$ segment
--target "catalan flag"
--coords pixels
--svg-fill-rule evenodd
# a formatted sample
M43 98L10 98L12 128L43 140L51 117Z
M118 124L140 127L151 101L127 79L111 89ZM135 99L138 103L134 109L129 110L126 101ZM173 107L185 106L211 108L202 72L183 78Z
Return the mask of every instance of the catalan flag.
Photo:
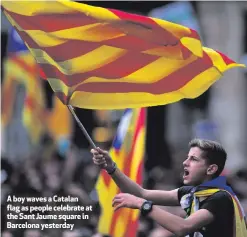
M23 124L26 128L29 134L32 144L36 144L44 130L44 124L42 120L44 116L45 103L44 102L44 92L42 86L42 82L39 78L39 72L38 67L35 60L15 30L11 28L8 43L8 56L4 63L5 72L3 85L2 98L2 109L1 114L3 127L7 126L10 122L12 118L15 100L16 100L16 91L17 85L23 85L25 89L25 99L22 114Z
M96 7L65 0L57 0L53 1L2 1L2 9L11 23L16 29L37 61L42 70L42 75L46 77L55 93L64 104L69 104L76 107L94 109L113 109L136 108L166 104L175 102L185 98L194 98L202 94L230 68L244 66L235 62L221 53L212 49L203 47L197 32L187 27L159 19L126 13L121 11Z
M129 109L125 110L119 125L116 136L113 142L113 146L110 150L110 155L117 164L118 168L123 172L131 179L142 186L143 160L144 160L145 146L146 122L146 108L140 109ZM114 213L113 209L111 205L111 201L118 192L120 191L114 182L106 172L102 170L98 179L96 187L98 193L102 211L98 225L98 232L102 234L107 234L113 237L133 237L137 236L138 220L138 210L126 209L121 209Z
M200 191L198 191L194 193L194 199L190 200L192 201L192 205L191 214L198 210L199 208L199 202L198 200L201 196L201 198L205 198L210 196L219 191L224 191L228 193L231 197L233 203L234 211L234 221L233 225L234 227L234 231L233 236L236 237L246 237L247 235L246 217L242 206L236 195L230 186L227 185L226 181L226 177L222 176L221 176L206 182L197 187L204 188Z

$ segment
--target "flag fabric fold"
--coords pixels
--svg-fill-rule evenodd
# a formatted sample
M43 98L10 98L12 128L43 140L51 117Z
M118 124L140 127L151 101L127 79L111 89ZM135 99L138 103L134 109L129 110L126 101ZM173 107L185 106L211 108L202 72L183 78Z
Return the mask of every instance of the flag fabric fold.
M146 119L146 108L140 109L129 109L125 110L117 130L117 133L109 153L112 158L116 163L119 169L127 175L131 179L140 185L142 185L142 178L144 158L145 149ZM125 209L118 210L115 214L111 205L113 197L120 191L114 182L106 172L102 170L99 176L96 186L96 190L97 190L101 207L101 214L98 225L98 232L102 234L107 234L111 236L126 237L134 237L137 235L138 221L139 214L138 210Z
M39 64L42 74L49 82L55 93L62 102L76 107L94 109L111 109L136 108L166 104L175 102L185 98L193 98L197 97L207 90L212 84L220 78L225 71L233 67L240 67L245 65L238 64L224 55L212 49L203 47L197 32L187 27L159 19L131 14L115 10L91 6L70 1L57 0L52 2L46 1L31 2L27 1L12 2L3 0L2 5L3 11L10 22L16 29Z

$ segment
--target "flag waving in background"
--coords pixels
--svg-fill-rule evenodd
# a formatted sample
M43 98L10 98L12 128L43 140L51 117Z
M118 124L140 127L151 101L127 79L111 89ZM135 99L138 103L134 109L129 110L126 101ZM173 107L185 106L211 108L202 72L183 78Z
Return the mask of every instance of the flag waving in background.
M131 179L142 186L142 178L145 148L146 126L146 108L140 109L126 109L120 122L115 139L109 153L112 158L116 163L119 169L127 175ZM138 210L126 209L121 209L114 213L112 206L112 200L116 194L120 191L119 189L111 178L106 172L102 170L98 179L96 186L97 189L101 207L101 214L98 226L98 232L102 234L107 234L111 236L124 237L135 237L137 233L139 213Z
M111 9L100 8L65 0L56 0L54 1L2 1L2 7L3 11L11 23L15 27L37 61L41 69L42 76L46 77L55 93L64 104L69 104L76 107L94 109L111 109L136 108L166 104L175 102L185 98L195 98L204 92L230 68L244 66L236 63L223 54L212 49L203 47L197 32L184 26L154 18L131 14Z
M53 98L53 107L50 111L46 106L45 99L46 94L45 93L44 83L48 83L40 79L38 66L34 58L14 28L10 30L8 45L8 57L4 63L5 71L2 94L2 109L1 113L2 121L2 126L5 127L9 124L12 118L15 107L14 104L16 99L16 89L18 84L24 85L25 91L25 99L22 114L22 118L23 124L28 132L30 140L33 145L37 144L42 135L47 132L55 141L59 141L61 139L69 139L72 132L72 117L67 107L61 103L61 102L55 95Z
M2 109L1 114L2 122L2 126L5 127L11 122L13 115L15 107L17 85L22 85L25 89L25 99L23 107L22 116L23 124L27 130L32 144L37 144L45 128L42 119L45 115L45 107L44 94L42 82L39 77L39 70L37 64L35 60L28 49L23 42L16 31L12 28L9 35L8 46L8 53L7 58L4 63L5 72L3 84L2 95Z
M47 111L46 124L48 132L54 140L58 142L64 139L69 140L71 139L71 137L73 129L73 122L71 114L66 106L55 96L53 96L53 107L51 111Z

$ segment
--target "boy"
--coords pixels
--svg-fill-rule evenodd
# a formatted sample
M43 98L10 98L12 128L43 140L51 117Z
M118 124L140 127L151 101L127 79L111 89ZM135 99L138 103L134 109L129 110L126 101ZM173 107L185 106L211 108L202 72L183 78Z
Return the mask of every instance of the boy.
M184 170L183 181L186 186L171 191L149 190L143 188L134 182L121 172L106 151L104 151L99 148L91 150L94 163L107 171L123 193L116 195L113 200L113 206L115 211L124 207L136 209L140 209L142 216L148 216L169 231L171 236L208 237L234 237L247 237L247 232L244 220L244 215L241 209L235 208L240 204L230 187L226 185L226 181L224 177L219 176L223 170L226 162L227 155L224 149L220 144L213 141L206 140L194 139L189 144L190 149L187 158L183 163ZM186 219L171 214L154 205L175 206L180 204L187 214Z

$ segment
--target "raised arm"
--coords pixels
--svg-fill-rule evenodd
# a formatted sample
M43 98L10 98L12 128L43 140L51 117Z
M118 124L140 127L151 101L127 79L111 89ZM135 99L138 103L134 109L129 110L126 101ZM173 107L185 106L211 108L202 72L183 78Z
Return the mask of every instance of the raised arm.
M114 163L107 151L104 151L99 148L95 149L92 149L91 152L93 155L93 162L100 167L110 173L112 178L116 184L120 189L122 192L129 193L138 197L140 197L147 200L150 200L157 205L172 206L180 205L179 204L178 197L177 193L178 193L177 189L175 190L170 191L152 190L148 190L143 188L132 180L117 168L114 168Z

